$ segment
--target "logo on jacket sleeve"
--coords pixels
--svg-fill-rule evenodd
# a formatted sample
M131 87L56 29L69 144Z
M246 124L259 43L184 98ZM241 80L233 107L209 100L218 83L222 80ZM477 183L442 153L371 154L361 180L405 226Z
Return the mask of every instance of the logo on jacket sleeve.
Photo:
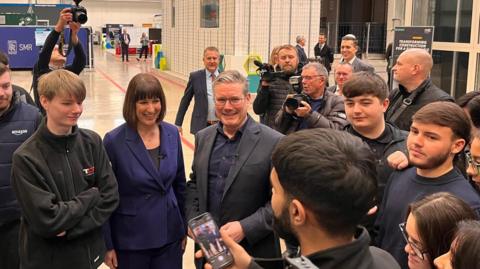
M94 166L87 168L83 169L83 172L85 176L90 176L94 174L95 172L95 167Z
M12 130L11 132L12 134L17 136L22 135L28 133L28 130L26 129L22 129L20 130Z

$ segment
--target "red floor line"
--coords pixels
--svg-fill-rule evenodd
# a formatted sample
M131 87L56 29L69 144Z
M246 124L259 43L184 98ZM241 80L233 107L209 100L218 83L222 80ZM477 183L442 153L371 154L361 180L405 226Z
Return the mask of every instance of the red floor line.
M109 76L100 69L101 68L96 67L95 69L106 79L119 89L121 91L124 93L127 91L117 83ZM185 138L186 137L181 136L182 143L194 152L195 148L193 144Z
M126 89L125 89L117 83L109 76L100 69L101 68L96 67L95 69L106 79L119 89L121 91L124 93L126 92Z

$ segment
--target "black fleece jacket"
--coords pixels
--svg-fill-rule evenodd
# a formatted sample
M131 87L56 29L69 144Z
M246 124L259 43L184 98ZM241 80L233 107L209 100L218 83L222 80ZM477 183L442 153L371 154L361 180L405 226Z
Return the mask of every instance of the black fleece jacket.
M101 233L102 226L118 205L118 192L116 180L100 137L92 131L74 127L71 134L64 136L58 136L51 133L46 126L46 120L43 120L37 132L14 152L12 168L12 184L22 212L22 218L20 236L20 252L21 268L96 268L102 263L105 250L105 244ZM65 235L59 236L64 231Z

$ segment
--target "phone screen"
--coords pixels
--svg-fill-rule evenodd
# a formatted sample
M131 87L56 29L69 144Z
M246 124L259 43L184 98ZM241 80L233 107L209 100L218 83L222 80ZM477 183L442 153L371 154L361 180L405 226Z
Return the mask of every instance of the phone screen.
M233 257L221 238L218 228L211 215L207 212L189 221L189 226L193 233L195 237L195 241L199 244L202 250L208 261L212 266L215 269L225 268L233 262Z

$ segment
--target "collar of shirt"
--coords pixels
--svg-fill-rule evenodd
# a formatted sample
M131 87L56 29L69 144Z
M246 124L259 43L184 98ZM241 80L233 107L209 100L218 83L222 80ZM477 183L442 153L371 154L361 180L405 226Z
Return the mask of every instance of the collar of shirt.
M347 62L352 65L353 65L353 63L357 57L355 56L349 61ZM342 56L341 62L345 62L345 60Z
M205 71L207 81L210 80L211 80L211 75L212 73L206 69L205 68L206 73ZM214 73L215 77L218 77L219 73L218 68L214 71L213 75Z
M389 128L385 124L385 128L381 135L375 139L371 139L363 136L363 135L359 133L350 125L354 133L365 141L372 141L383 144L389 144L393 139L393 135L391 129Z

